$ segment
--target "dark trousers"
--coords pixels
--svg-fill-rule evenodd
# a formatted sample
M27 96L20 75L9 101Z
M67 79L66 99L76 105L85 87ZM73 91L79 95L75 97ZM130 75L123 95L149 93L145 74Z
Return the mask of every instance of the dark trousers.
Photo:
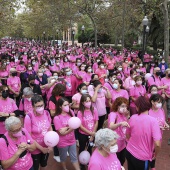
M92 151L92 147L94 146L90 146L89 143L89 137L88 139L89 136L84 134L78 133L79 147L79 154L83 151L85 150L86 146L88 146L87 152L88 151L91 155Z
M154 161L153 159L150 163L150 167L152 168L155 168L156 158Z
M122 166L123 166L125 162L126 152L126 148L125 148L121 151L116 153L119 160Z
M98 125L98 130L102 128L103 126L104 120L105 122L105 116L107 115L102 115L104 116L99 116Z
M143 161L136 158L128 151L126 149L126 157L128 165L128 170L149 170L149 161L147 160L148 161Z

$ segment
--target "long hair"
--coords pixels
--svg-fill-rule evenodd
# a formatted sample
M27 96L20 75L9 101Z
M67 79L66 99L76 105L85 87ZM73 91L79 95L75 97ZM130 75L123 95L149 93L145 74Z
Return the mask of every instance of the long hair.
M91 101L91 96L88 94L84 94L83 96L82 94L82 98L81 96L79 107L79 111L81 111L82 115L83 116L84 116L85 106L83 105L84 101L85 103L88 97L89 97ZM94 109L92 105L91 104L90 111L92 112L92 116L94 112Z
M62 109L61 108L64 102L67 101L69 103L68 99L67 99L63 97L62 97L58 99L57 106L56 115L60 115L62 113ZM72 116L70 109L68 113L72 118L73 114Z

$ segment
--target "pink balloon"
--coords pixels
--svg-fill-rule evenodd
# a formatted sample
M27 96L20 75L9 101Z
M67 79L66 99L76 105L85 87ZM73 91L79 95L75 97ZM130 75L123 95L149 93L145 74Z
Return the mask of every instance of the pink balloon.
M79 156L79 162L83 165L87 165L89 163L90 157L90 153L87 151L82 151Z
M81 120L77 117L72 117L68 120L68 124L70 128L75 129L79 128L81 124Z
M44 138L44 142L47 146L52 147L56 146L58 144L59 140L59 136L56 132L52 131L48 131L45 135Z

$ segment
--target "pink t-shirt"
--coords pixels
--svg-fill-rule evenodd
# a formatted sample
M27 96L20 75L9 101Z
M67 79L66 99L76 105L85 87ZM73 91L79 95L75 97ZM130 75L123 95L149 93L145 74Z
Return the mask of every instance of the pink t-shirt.
M121 165L119 160L118 159L116 154L109 154L109 156L105 157L100 154L98 150L99 149L95 149L95 150L92 155L90 159L89 165L88 166L88 170L121 170Z
M24 111L25 114L32 113L33 111L32 102L30 101L26 98L22 98L20 102L19 109L20 111Z
M14 100L10 98L5 99L7 100L1 100L0 98L0 112L2 112L6 114L12 113L16 110L18 110L18 108ZM0 134L4 134L6 131L5 126L5 122L0 122Z
M2 138L0 138L0 160L7 160L11 158L16 152L18 149L17 145L18 145L23 142L27 143L27 142L29 139L32 144L33 140L29 134L26 130L27 129L22 129L22 130L24 134L19 138L15 141L10 138L7 131L5 134L5 135L9 144L8 147L4 139ZM31 154L30 152L27 152L27 154L21 158L20 158L10 167L5 170L28 170L32 167L33 163L32 159Z
M0 71L0 77L3 78L8 77L9 73L9 72L5 70L3 71L4 70Z
M161 140L161 133L157 120L149 115L145 114L139 114L141 115L136 114L132 116L129 121L130 128L127 128L127 129L126 133L130 135L130 138L127 144L127 145L126 149L136 158L140 160L146 161L147 160L152 160L154 144L154 141L158 141Z
M124 86L125 88L129 90L130 89L135 85L135 81L129 76L129 77L125 79Z
M155 118L157 121L159 125L160 126L164 126L165 124L165 114L163 109L161 109L163 108L159 109L156 111L155 111L151 109L149 111L149 115Z
M88 74L90 73L86 73L86 74L83 78L83 82L89 83L90 82L92 73Z
M97 94L97 98L95 103L93 103L93 106L97 109L98 115L99 116L104 116L106 113L106 103L105 105L106 101L106 96L105 98L106 91L102 89L102 91L101 92ZM94 94L94 88L93 91L89 91L89 95L92 97Z
M165 89L165 91L169 96L170 94L170 78L167 78L165 77L161 79L162 85L165 85L163 86L167 85L168 87L169 88Z
M110 91L111 93L112 98L112 102L113 102L117 99L115 98L121 97L125 97L123 98L129 99L129 96L127 91L123 89L120 89L120 91L114 90Z
M80 100L82 96L82 94L81 93L77 93L72 97L72 101L76 103L74 104L80 104ZM78 110L79 109L74 109L74 113L77 114Z
M146 94L146 90L145 86L141 85L139 86L135 86L132 88L130 90L129 94L130 96L135 98L136 99L140 96L144 96ZM135 107L135 103L132 101L131 100L130 106Z
M27 130L31 135L34 140L43 147L47 147L44 142L44 135L50 130L51 124L51 119L50 115L48 111L44 110L44 114L36 116L33 112L26 115L25 119L24 120L24 128L27 129ZM38 149L36 149L36 150L31 153L33 154L37 154L42 152Z
M21 83L20 78L16 76L14 77L9 77L7 80L7 85L11 87L13 91L14 90L15 92L19 92L20 87Z
M75 144L76 140L75 139L74 131L70 132L69 134L62 136L60 134L59 142L57 146L60 148L65 148L63 147L69 146ZM65 115L60 114L59 116L55 116L53 122L54 122L55 128L57 131L64 127L68 127L68 121L71 117L71 116L67 114Z
M107 70L106 69L102 69L98 68L95 73L96 74L100 77L104 74L107 74ZM101 78L99 79L102 84L104 84L105 80L105 78Z
M95 123L98 121L98 114L96 109L94 107L93 115L92 112L90 110L86 110L85 109L84 114L83 116L81 111L78 111L77 117L80 118L83 128L84 127L90 131L93 132L94 130ZM90 135L86 133L80 129L79 130L79 131L81 134Z
M122 151L126 146L126 129L128 128L120 126L118 128L113 131L116 131L119 136L118 141L117 139L118 148L118 152ZM109 127L111 122L112 123L116 124L122 122L127 122L127 119L124 115L117 112L111 112L108 116L108 125Z
M162 86L162 82L160 77L154 76L154 78L152 76L148 78L148 84L150 87L152 85ZM155 78L155 79L154 79Z

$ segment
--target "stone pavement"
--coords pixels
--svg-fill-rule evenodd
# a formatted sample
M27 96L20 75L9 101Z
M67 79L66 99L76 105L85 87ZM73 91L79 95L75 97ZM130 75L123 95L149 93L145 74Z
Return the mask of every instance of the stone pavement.
M156 170L170 170L170 145L167 144L168 140L169 137L170 139L170 130L168 131L164 131L163 137L162 146L161 150L156 161ZM51 170L62 170L61 165L54 160L52 156L54 155L52 154L51 153L48 163L48 168L46 169ZM74 169L69 160L69 156L67 160L67 166L68 164L67 169L70 170L74 170ZM125 165L125 169L127 170L126 163Z

